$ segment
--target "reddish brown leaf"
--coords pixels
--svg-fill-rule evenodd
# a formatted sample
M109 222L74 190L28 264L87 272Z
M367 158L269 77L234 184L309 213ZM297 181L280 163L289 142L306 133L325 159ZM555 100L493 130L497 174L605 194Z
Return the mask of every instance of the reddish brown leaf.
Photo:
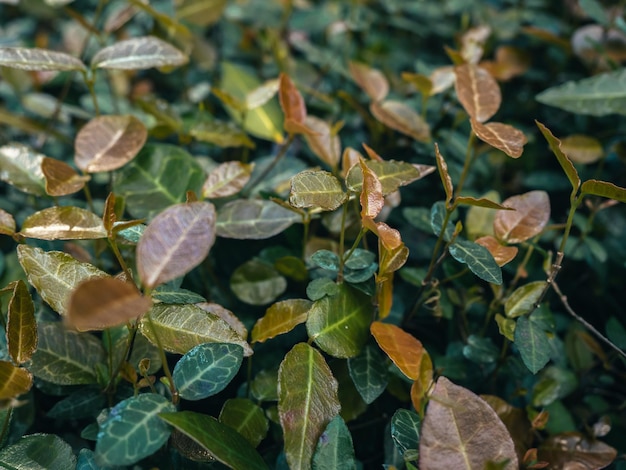
M333 133L330 125L321 119L313 116L307 116L305 122L306 127L311 131L304 134L305 139L312 152L319 158L333 168L336 168L341 155L341 143L339 137Z
M363 63L353 62L349 62L349 68L350 72L357 85L375 102L383 100L387 95L389 91L389 83L383 74L379 70L371 68Z
M105 201L103 213L103 224L108 235L111 236L114 224L117 220L115 209L116 199L114 193L109 193Z
M375 321L370 325L370 331L380 347L401 371L404 375L413 380L417 380L420 376L422 368L422 362L425 351L420 341L400 328L394 325Z
M81 176L71 167L64 162L46 157L42 160L41 168L45 178L45 185L46 193L52 196L61 196L75 193L83 188L86 182L90 180L90 176Z
M512 244L520 243L542 232L548 221L550 216L550 203L548 195L545 191L536 190L521 195L509 197L501 204L514 208L516 211L498 211L494 220L494 230L496 237L501 241Z
M380 230L380 225L385 223L379 222L379 233L378 235L382 245L379 246L380 258L380 263L379 274L384 275L394 272L401 268L406 262L408 258L409 252L408 248L401 242L400 234L397 230L389 228L389 231Z
M533 432L525 410L512 406L504 400L496 396L490 395L481 395L480 397L488 403L494 410L509 432L513 440L518 458L518 460L523 460L526 451L533 442Z
M526 136L519 130L509 125L495 122L482 124L471 118L472 128L477 137L486 143L502 151L512 158L518 158L522 155L523 147L527 142Z
M367 218L372 219L376 217L384 205L384 197L382 191L382 186L376 174L367 166L363 160L360 160L359 162L363 175L363 184L360 198L360 202L362 207L361 214L362 219Z
M468 114L473 119L481 123L485 122L491 118L499 109L501 102L501 93L498 85L494 78L484 69L472 64L464 64L454 68L456 77L455 86L457 97Z
M388 127L413 138L418 141L427 143L430 139L430 128L427 122L416 112L404 103L399 101L388 100L380 102L372 102L369 109L377 120Z
M367 144L363 143L362 145L370 159L378 161L384 161L384 159L370 147Z
M572 433L563 433L552 436L543 442L538 451L538 459L550 462L550 469L601 469L611 464L615 459L617 455L617 451L612 447L599 440L591 440L579 433L570 432Z
M484 25L472 28L465 32L461 38L461 56L467 64L477 64L483 55L485 43L491 34L491 27Z
M300 132L301 127L304 123L307 115L306 105L302 96L289 77L285 74L281 72L279 86L279 99L280 105L285 115L285 130L290 133ZM292 123L301 125L299 126L289 126Z
M342 157L342 175L345 177L348 172L353 166L358 164L359 160L363 158L362 154L358 151L348 146L344 151Z
M202 195L206 198L218 198L230 196L239 192L249 180L254 166L254 164L247 164L237 161L225 162L219 165L210 172L202 188Z
M505 265L514 259L518 252L518 248L514 246L510 246L502 245L498 240L491 236L484 236L475 240L475 243L479 244L487 248L493 257L497 264L501 267Z

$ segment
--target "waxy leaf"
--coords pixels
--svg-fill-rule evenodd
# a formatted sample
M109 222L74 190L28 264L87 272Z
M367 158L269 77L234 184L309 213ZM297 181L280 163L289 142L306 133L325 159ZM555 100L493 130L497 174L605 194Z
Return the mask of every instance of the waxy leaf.
M158 417L159 413L175 411L175 407L163 396L152 393L145 393L123 400L111 409L106 419L100 424L95 451L95 457L98 465L105 466L131 465L154 453L166 442L170 435L172 429ZM133 445L129 445L132 441Z
M352 437L349 430L341 416L335 416L330 422L319 439L313 457L312 468L316 470L353 470L357 468L357 464L354 452Z
M205 198L218 198L230 196L239 192L246 184L249 180L254 164L248 164L237 161L232 161L220 164L210 172L202 188L202 196Z
M265 200L247 200L240 199L229 202L219 209L216 227L216 232L218 236L226 238L245 239L266 239L278 234L296 222L301 220L301 216L271 201Z
M106 397L99 386L95 385L82 387L56 403L46 414L47 417L55 419L80 419L96 417L106 405Z
M512 158L519 158L523 152L523 147L527 140L526 136L519 130L507 124L494 122L483 124L471 118L472 129L476 136L486 143L502 151Z
M476 65L470 64L464 64L455 67L454 72L456 76L455 89L459 100L465 110L472 119L480 123L483 123L490 119L498 110L502 100L499 86L493 77L484 69Z
M206 257L215 241L215 229L216 215L214 206L210 203L198 201L176 205L168 208L153 219L146 229L137 246L137 268L141 279L144 285L151 288L186 274L201 263Z
M420 428L421 422L420 416L415 412L404 409L398 409L394 414L391 420L391 434L395 445L403 456L405 460L412 461L417 460L419 455Z
M19 396L28 392L32 386L33 378L30 372L24 368L18 367L7 361L0 361L0 400L6 400L18 397Z
M267 470L267 466L261 457L250 443L239 433L227 425L219 422L213 417L190 411L161 413L159 417L172 426L192 439L208 451L214 459L234 469Z
M487 463L502 464L501 468L507 470L518 470L518 462L514 444L508 431L493 409L482 399L470 391L453 383L444 377L439 377L429 400L421 429L419 465L420 470L439 470L444 468L472 470L488 468Z
M370 325L370 331L374 337L379 346L400 370L405 376L413 380L417 380L420 376L421 364L425 351L420 341L400 328L394 325L375 321Z
M499 285L502 284L502 271L491 254L488 249L481 245L476 243L461 239L454 242L449 248L450 254L458 261L467 265L470 270L478 277L488 282Z
M281 72L279 86L279 102L285 116L284 126L286 131L292 133L299 132L304 124L307 114L306 106L302 96L289 77L285 74Z
M550 216L550 202L547 192L537 190L508 198L502 204L515 209L514 211L499 211L494 220L494 231L497 238L501 241L513 244L525 241L541 233L548 221Z
M266 436L269 429L269 421L265 415L264 410L249 399L243 398L233 398L226 401L220 413L219 418L220 422L229 426L234 429L248 440L252 446L257 447Z
M41 166L45 156L36 152L25 145L14 143L0 147L0 180L10 184L18 189L22 191L40 196L45 194L45 179Z
M593 179L584 182L581 187L581 194L589 194L603 197L626 203L626 188L620 187L608 182L595 180Z
M517 321L514 334L514 343L520 352L523 361L527 368L534 374L541 370L546 365L550 359L551 349L546 333L534 322L526 316L520 316Z
M68 54L39 48L9 47L2 47L0 50L0 66L32 71L70 71L74 70L85 71L85 66L81 60Z
M435 151L437 167L444 189L446 196L446 205L450 204L453 196L454 190L452 180L449 174L448 168L445 160L439 150L438 144L435 142Z
M578 173L576 169L568 157L563 151L561 141L555 137L553 135L549 129L539 122L535 121L538 127L547 141L551 149L565 173L571 184L574 192L577 191L581 183Z
M278 391L278 410L285 441L284 446L287 461L290 469L297 470L306 470L311 468L311 460L318 441L329 422L339 413L338 384L322 355L306 343L299 343L285 356L279 368Z
M519 287L506 299L505 306L505 313L508 318L515 318L519 316L525 315L531 312L536 308L536 304L541 296L547 284L545 281L534 281Z
M379 70L371 68L366 64L355 62L349 62L349 69L353 79L362 90L375 102L381 101L389 94L389 83L383 74Z
M333 131L327 122L319 118L312 116L307 116L304 123L309 131L303 135L311 151L321 160L333 168L337 168L341 154L341 143L339 137Z
M427 122L415 111L403 102L390 100L379 102L374 102L370 104L370 110L377 120L388 127L401 133L411 137L420 142L428 142L430 139L430 128Z
M22 364L29 361L37 346L37 327L35 317L35 308L30 294L26 285L23 280L19 280L14 283L13 293L9 301L7 314L6 333L8 351L15 364Z
M336 357L345 358L357 356L368 338L368 330L373 311L370 299L361 292L344 283L339 286L339 292L331 296L326 296L314 302L308 313L308 317L306 325L309 337L325 352Z
M505 265L514 259L518 252L518 248L514 246L509 246L503 245L491 236L484 236L475 240L476 243L485 247L490 252L497 264L501 267Z
M152 305L151 299L142 295L134 284L114 278L96 278L86 280L79 284L71 294L65 319L67 324L79 331L96 330L101 330L126 323L146 313Z
M17 249L18 259L27 276L29 283L33 285L42 298L53 310L62 315L66 314L68 301L72 291L83 281L88 279L108 277L108 274L98 269L90 263L83 263L76 260L68 254L56 251L48 252L25 245L19 245Z
M105 352L99 339L89 333L79 333L67 330L62 322L38 322L38 347L32 358L29 368L34 376L59 385L97 384L96 366L105 364Z
M348 365L350 376L355 386L365 403L370 404L384 392L389 380L388 368L386 367L384 359L375 345L366 345L359 355L348 359Z
M330 211L334 210L341 206L346 199L346 195L339 180L329 172L317 170L306 170L294 176L291 180L291 189L289 201L293 207L302 208L318 207L323 210Z
M16 226L15 220L11 214L0 208L0 234L12 236L15 232Z
M98 239L107 237L107 232L104 227L102 219L88 210L76 207L67 206L67 207L55 206L37 212L31 215L24 220L20 233L23 237L47 240L67 240Z
M173 67L183 65L188 62L188 57L183 53L168 43L151 36L146 36L119 41L98 51L92 58L91 63L91 68L102 68L120 70L137 70L148 69L154 67Z
M607 467L614 461L617 456L617 450L603 442L598 440L589 438L580 433L572 432L568 432L551 436L542 443L538 450L538 458L543 461L548 461L557 468L566 468L571 465L576 465L582 469L601 469Z
M111 171L122 167L136 156L146 142L147 136L147 129L136 117L129 115L110 115L96 117L83 126L78 133L74 144L75 148L75 163L82 170L88 173Z
M361 211L361 216L362 220L369 219L373 220L381 211L385 203L381 183L376 175L365 163L362 159L358 162L363 176L363 180L360 197Z
M269 307L263 317L257 320L251 332L251 342L263 342L267 340L290 331L297 325L306 322L309 310L313 304L309 301L304 299L290 299L284 301L278 302Z
M41 164L41 169L45 178L45 189L47 194L53 196L61 196L75 193L83 188L86 182L90 180L90 176L81 176L70 166L62 161L46 157Z
M275 270L273 266L256 259L253 259L240 266L234 271L230 281L230 287L237 297L244 302L254 305L266 305L274 300L285 291L287 287L287 280Z
M157 335L165 351L181 354L185 354L195 346L208 342L237 344L244 348L244 355L248 356L252 354L251 348L241 336L225 321L214 314L210 313L195 305L191 304L168 305L160 304L154 306L142 319L139 326L140 332L154 344L159 345L156 339Z
M16 443L5 448L0 451L0 467L10 469L47 470L65 470L75 468L76 460L72 448L64 441L56 435L36 433L21 437Z
M218 304L209 302L199 302L201 303L189 302L191 303L195 303L196 306L211 314L215 315L223 320L236 332L243 338L247 338L248 334L248 330L238 317L231 311Z
M375 173L381 183L383 195L386 196L396 191L401 187L411 183L431 173L431 171L424 173L414 166L408 163L391 160L387 161L382 161L368 160L366 163L367 167ZM360 165L354 165L349 170L346 177L346 184L349 190L353 192L361 192L363 183L363 173Z

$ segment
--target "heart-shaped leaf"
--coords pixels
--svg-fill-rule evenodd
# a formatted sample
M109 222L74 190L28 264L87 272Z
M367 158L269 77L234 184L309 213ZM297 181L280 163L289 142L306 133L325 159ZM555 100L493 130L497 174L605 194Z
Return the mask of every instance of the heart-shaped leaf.
M485 69L473 64L464 64L455 67L454 72L456 76L455 87L458 98L465 110L472 119L480 123L483 123L490 119L498 110L501 104L502 99L500 89L496 81Z
M85 66L81 60L68 54L39 48L9 47L2 47L0 50L0 66L10 67L23 70L38 71L70 71L74 70L85 71Z
M544 191L537 190L508 198L502 204L516 210L512 211L499 211L494 220L494 230L495 234L498 239L507 243L520 243L540 234L550 218L550 204L548 194Z
M502 151L512 158L519 158L523 152L523 147L527 140L526 136L519 130L507 124L494 122L483 124L471 118L472 130L482 141Z
M172 67L184 65L188 62L188 58L185 54L168 43L153 36L146 36L119 41L98 51L92 58L91 63L91 68L103 68L119 70L138 70L147 69L155 67Z

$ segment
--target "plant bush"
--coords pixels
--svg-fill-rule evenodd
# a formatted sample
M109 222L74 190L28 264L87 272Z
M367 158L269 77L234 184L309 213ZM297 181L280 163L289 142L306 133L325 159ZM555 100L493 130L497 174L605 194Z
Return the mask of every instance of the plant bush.
M0 1L0 302L0 467L33 469L104 468L406 468L410 469L625 468L626 428L624 277L626 273L626 182L623 115L626 32L622 4L605 6L598 1L269 1L257 0L101 1Z

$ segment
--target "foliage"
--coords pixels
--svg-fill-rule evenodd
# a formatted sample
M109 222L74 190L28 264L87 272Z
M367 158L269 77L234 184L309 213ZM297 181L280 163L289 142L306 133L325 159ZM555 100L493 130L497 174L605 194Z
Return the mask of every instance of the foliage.
M0 0L0 326L0 468L285 468L300 469L405 468L410 469L623 468L616 455L625 453L626 314L623 291L626 268L626 164L623 123L611 115L624 113L625 5L623 1L332 1L224 0L130 1Z

